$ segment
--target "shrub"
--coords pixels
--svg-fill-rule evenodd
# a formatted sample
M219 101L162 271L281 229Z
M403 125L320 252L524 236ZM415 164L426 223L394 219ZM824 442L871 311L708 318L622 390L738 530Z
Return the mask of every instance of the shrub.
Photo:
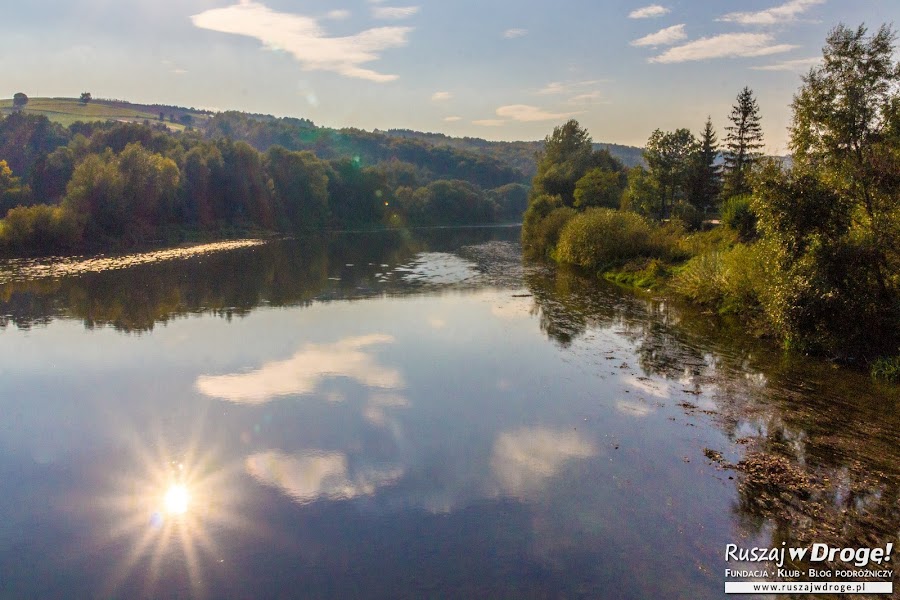
M677 240L679 251L690 257L695 256L718 249L728 248L734 245L737 241L735 233L726 227L718 226L706 231L694 232L682 237Z
M682 247L682 242L685 238L686 233L684 224L679 220L673 220L660 226L652 226L651 237L651 244L653 247L653 255L662 258L670 260L679 261L691 257Z
M577 213L574 209L563 207L561 197L542 194L533 199L524 215L522 231L522 242L525 252L533 256L551 256L556 246L560 231L567 221Z
M602 208L595 208L574 216L565 225L560 234L556 252L556 257L558 261L588 268L599 268L637 257L652 257L660 255L660 250L653 242L653 226L644 218L634 213Z
M899 339L897 324L900 320L900 301L890 289L885 293L880 290L871 266L871 256L876 250L871 239L848 237L838 241L817 239L809 240L804 253L798 258L793 258L781 247L767 240L769 248L763 258L769 262L769 275L761 297L768 317L787 347L813 353L824 353L843 360L852 360L869 356L881 356L896 349Z
M673 218L678 219L683 222L686 228L693 231L699 229L703 223L703 213L692 204L685 202L680 202L673 207L672 212Z
M741 313L756 312L759 307L759 296L767 281L764 266L761 259L760 248L756 246L738 244L732 248L723 250L714 250L695 256L673 278L673 287L680 293L698 303L714 307L721 313Z
M722 223L737 233L738 236L741 241L749 241L756 238L756 226L757 218L751 207L750 197L745 195L739 195L728 199L722 204L721 215Z
M698 303L708 305L717 305L724 296L724 280L722 259L720 251L711 251L694 257L679 270L672 281L674 289L685 296Z
M900 383L900 355L897 356L877 358L871 365L870 372L873 378L883 380L894 383Z
M570 220L578 214L574 209L567 207L563 207L554 210L538 223L533 232L531 246L542 255L547 256L552 256L556 249L561 235L561 232Z
M41 204L27 207L21 206L11 209L0 223L0 241L5 247L41 252L49 252L72 248L78 245L81 240L83 225L75 214L63 207Z

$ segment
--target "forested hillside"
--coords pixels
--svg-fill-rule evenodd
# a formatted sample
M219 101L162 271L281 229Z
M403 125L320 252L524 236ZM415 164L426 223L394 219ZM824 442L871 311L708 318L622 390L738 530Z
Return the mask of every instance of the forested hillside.
M535 175L537 167L536 155L543 150L545 141L517 141L513 142L493 141L470 137L456 138L438 133L424 133L411 130L392 129L385 132L390 136L420 140L436 145L446 145L453 148L491 156L520 170L529 178ZM594 150L608 150L612 156L628 167L643 166L644 161L641 148L611 143L593 143Z
M151 241L175 242L197 233L211 237L232 231L255 230L293 232L334 228L486 223L519 220L526 204L527 190L518 171L491 159L416 143L386 147L363 132L338 132L303 141L303 131L318 132L299 123L230 114L213 117L210 129L223 128L222 132L205 134L194 127L172 132L164 123L76 122L66 128L42 116L16 112L0 121L0 248L12 254L62 252L137 245ZM262 151L240 138L252 139ZM319 151L299 150L309 145Z

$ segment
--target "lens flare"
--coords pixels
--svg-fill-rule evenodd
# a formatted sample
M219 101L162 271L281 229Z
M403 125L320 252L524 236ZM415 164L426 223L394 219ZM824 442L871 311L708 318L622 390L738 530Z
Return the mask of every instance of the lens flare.
M190 501L190 494L184 485L176 484L170 487L166 492L163 501L164 507L168 513L178 515L186 513L188 509Z
M145 590L144 597L166 597L174 582L189 581L191 598L208 596L209 569L220 568L225 550L217 544L216 534L227 532L258 534L257 524L245 517L244 498L238 482L244 471L243 458L230 461L223 459L227 452L202 444L204 423L198 420L193 433L174 442L145 424L138 428L128 423L118 426L124 449L122 460L107 476L107 483L80 506L93 519L98 519L98 513L107 525L97 528L96 539L91 539L89 551L106 555L112 544L123 550L109 565L103 586L103 597L121 597L124 591L141 585Z

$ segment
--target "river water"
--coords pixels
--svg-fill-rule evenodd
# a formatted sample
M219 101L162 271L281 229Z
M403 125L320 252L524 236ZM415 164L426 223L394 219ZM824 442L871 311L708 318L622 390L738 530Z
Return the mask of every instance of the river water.
M722 598L726 568L761 568L725 559L726 545L882 547L897 540L900 521L900 397L895 389L822 361L788 356L717 317L540 263L522 262L518 227L337 234L316 239L276 241L160 260L116 260L116 269L79 268L69 274L30 277L17 262L0 290L0 598L221 598Z

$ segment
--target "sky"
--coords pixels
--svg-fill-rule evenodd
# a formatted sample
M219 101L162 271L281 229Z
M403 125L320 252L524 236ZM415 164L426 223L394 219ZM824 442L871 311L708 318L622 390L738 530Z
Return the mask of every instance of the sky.
M0 98L23 92L32 97L75 97L85 90L100 98L308 118L319 125L368 129L402 128L498 140L538 140L569 118L576 118L597 141L643 146L652 131L686 127L698 134L709 115L721 138L738 91L749 85L759 102L768 153L786 154L791 100L805 72L818 60L828 32L840 22L852 26L900 22L900 2L894 0L576 0L537 2L525 0L118 0L31 0L5 5L0 23L0 51L4 57Z

